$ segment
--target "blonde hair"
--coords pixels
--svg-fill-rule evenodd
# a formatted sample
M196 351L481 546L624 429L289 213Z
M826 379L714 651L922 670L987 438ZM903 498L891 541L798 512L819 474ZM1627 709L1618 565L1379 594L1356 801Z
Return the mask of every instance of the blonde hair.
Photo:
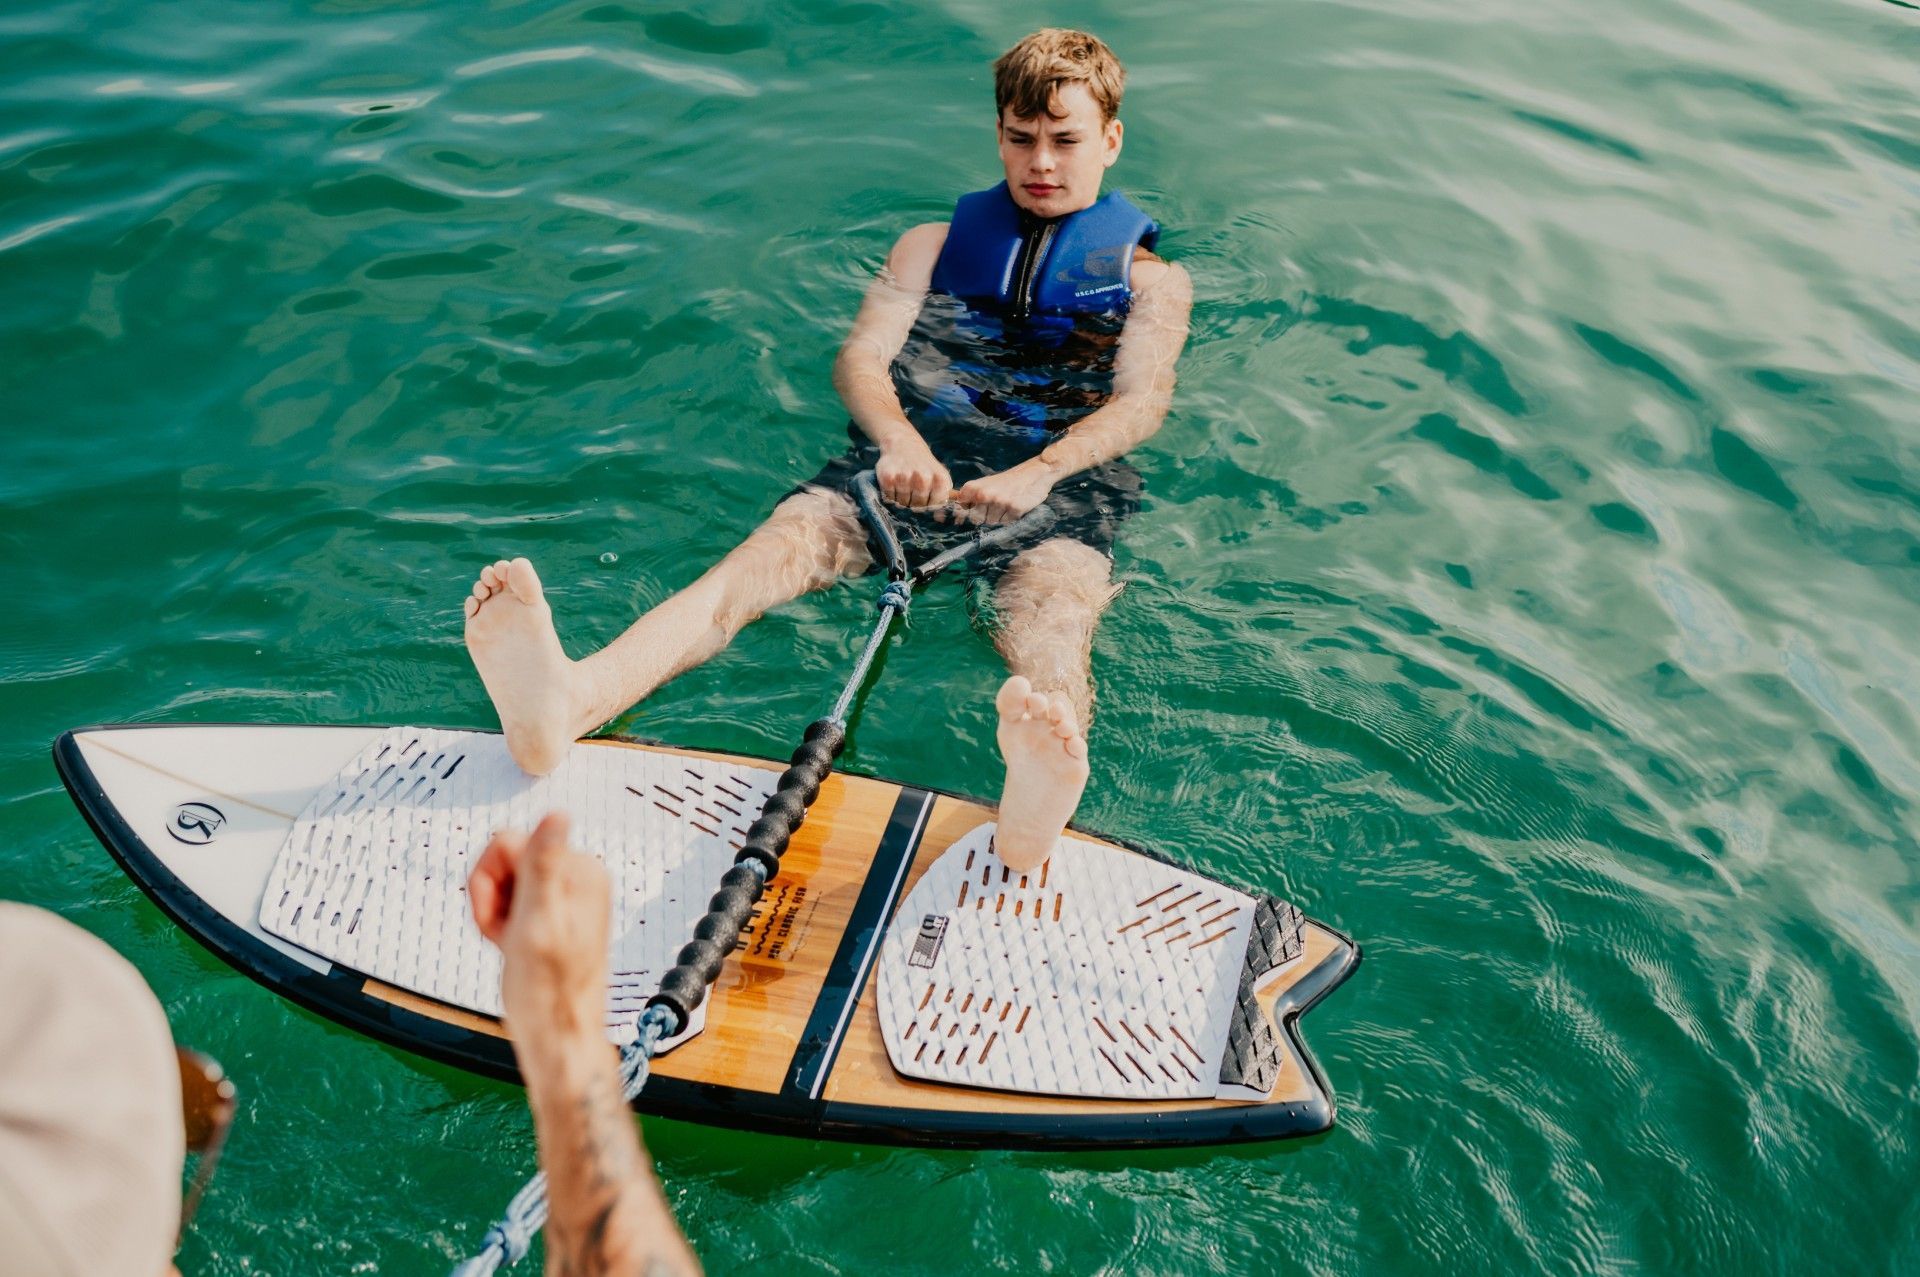
M1064 85L1084 83L1101 110L1103 123L1110 121L1118 114L1125 86L1126 71L1108 46L1093 35L1072 29L1048 28L1029 34L1009 49L994 63L996 107L1002 114L1010 107L1016 118L1029 119L1044 113L1058 119L1053 107L1054 97Z

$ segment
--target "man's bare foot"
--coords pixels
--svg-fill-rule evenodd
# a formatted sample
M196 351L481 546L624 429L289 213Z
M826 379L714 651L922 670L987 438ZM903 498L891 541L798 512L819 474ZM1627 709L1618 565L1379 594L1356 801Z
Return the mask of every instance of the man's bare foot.
M1049 695L1035 691L1027 678L1016 675L1005 681L995 700L1000 716L997 737L1008 770L1000 804L995 841L996 852L1007 867L1017 872L1032 869L1048 858L1077 807L1089 775L1086 747L1069 700L1060 693Z
M537 573L527 558L499 561L483 569L465 603L467 648L499 716L511 756L529 775L542 776L558 767L578 734L592 727L578 724L584 693L580 673L562 650Z

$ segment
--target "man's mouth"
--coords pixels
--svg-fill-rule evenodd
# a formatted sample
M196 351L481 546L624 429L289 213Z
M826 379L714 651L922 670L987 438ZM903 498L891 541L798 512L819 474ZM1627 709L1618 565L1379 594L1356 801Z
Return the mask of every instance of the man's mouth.
M1041 196L1053 193L1061 188L1056 185L1036 183L1027 183L1023 188L1033 195Z

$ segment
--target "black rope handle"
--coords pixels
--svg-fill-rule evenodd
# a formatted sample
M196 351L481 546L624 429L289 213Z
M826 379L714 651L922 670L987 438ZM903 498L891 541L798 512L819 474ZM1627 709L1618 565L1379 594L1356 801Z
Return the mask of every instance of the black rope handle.
M858 509L885 558L890 581L912 580L916 584L924 584L947 568L983 550L1027 537L1051 525L1057 517L1053 509L1043 502L1014 522L989 527L927 560L915 568L910 568L893 522L878 491L874 470L864 470L855 475L851 484Z
M899 540L891 518L886 511L879 493L874 471L870 469L855 474L851 484L856 502L863 519L879 544L886 558L886 568L890 581L904 580L909 574L905 552Z
M987 527L964 543L951 547L911 570L911 579L918 584L924 584L946 568L983 550L1025 538L1051 525L1057 519L1054 510L1044 503L1030 510L1019 519L1011 523Z

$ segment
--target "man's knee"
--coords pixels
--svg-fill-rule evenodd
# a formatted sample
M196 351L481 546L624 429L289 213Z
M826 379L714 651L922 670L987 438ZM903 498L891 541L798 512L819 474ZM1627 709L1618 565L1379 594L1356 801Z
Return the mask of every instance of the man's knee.
M1021 553L1007 570L996 589L996 605L1001 610L1025 607L1064 607L1093 614L1100 612L1119 591L1112 581L1112 561L1085 543L1056 537Z
M772 607L804 593L826 587L840 577L864 571L870 562L857 510L843 493L808 488L781 501L772 514L727 556L715 573L723 590L715 605L715 621L730 633Z
M804 582L804 589L820 588L841 576L865 570L869 562L864 531L855 504L842 493L821 489L806 489L783 500L766 520L744 541L737 552L754 558L765 569L785 580Z

